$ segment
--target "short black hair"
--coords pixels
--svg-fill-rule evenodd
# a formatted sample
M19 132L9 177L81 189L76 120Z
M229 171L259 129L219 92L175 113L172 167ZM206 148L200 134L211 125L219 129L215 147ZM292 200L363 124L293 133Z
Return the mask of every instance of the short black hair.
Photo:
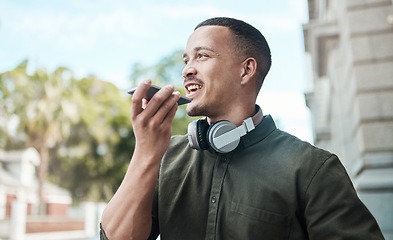
M197 25L194 30L195 30L203 26L221 26L226 27L234 34L235 46L236 51L240 54L244 55L244 57L252 57L256 59L258 67L257 72L258 76L257 85L257 91L258 93L267 74L270 69L271 65L271 54L269 46L265 38L258 29L247 23L243 21L231 18L225 17L214 17L206 20Z

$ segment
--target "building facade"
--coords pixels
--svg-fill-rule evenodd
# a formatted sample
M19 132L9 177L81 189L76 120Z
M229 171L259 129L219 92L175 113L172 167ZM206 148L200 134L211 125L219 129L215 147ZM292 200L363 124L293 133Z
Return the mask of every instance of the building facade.
M393 6L393 0L308 0L309 22L303 25L306 57L310 71L309 90L305 95L307 104L311 111L315 145L330 150L338 155L346 168L361 199L375 216L384 234L386 239L393 239Z
M22 150L6 151L0 149L0 239L21 240L30 238L25 234L31 234L39 232L47 232L64 231L72 229L84 230L84 223L81 218L69 220L68 213L72 203L71 195L68 191L57 186L49 182L44 182L44 198L46 209L45 215L38 215L39 200L38 191L38 181L36 173L36 169L40 162L40 156L36 149L32 148Z

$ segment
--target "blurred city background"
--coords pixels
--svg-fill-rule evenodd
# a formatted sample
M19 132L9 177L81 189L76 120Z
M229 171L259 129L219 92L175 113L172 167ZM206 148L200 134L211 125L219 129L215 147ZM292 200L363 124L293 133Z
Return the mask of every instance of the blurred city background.
M183 67L182 53L188 37L198 23L210 17L223 16L238 18L250 23L263 33L271 47L273 64L258 99L265 114L271 114L280 128L304 140L338 154L351 177L360 197L377 219L387 239L393 239L393 0L292 0L262 1L202 0L191 4L175 0L166 1L78 0L59 1L37 0L0 1L0 239L21 240L42 240L99 239L97 235L101 212L121 182L133 152L135 142L129 118L131 103L126 91L148 77L157 85L174 84L183 95L181 71ZM184 107L180 107L173 123L173 134L186 134L188 122L194 120L185 114Z

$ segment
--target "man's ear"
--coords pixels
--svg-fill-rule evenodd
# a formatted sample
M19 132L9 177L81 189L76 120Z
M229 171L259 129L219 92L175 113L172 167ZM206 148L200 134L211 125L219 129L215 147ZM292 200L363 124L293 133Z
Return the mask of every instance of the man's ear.
M257 62L255 58L251 58L251 57L243 61L242 68L242 73L241 78L242 76L241 84L244 85L248 83L256 74L257 68Z

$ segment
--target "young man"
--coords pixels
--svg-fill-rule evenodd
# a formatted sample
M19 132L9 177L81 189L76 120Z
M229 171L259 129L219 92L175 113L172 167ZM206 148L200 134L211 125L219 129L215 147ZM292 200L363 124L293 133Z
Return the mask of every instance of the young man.
M160 234L162 239L326 239L384 239L374 218L358 198L345 170L336 156L313 146L277 129L271 117L262 115L261 109L255 105L257 96L271 63L270 51L267 43L259 31L243 21L227 18L212 18L198 25L188 40L184 55L185 66L183 74L187 96L193 100L187 107L187 113L191 116L207 116L189 126L189 136L176 136L171 138L171 124L177 108L176 102L180 96L172 86L163 87L147 104L142 98L152 82L146 80L137 89L132 100L131 118L136 138L135 150L127 172L121 185L103 213L101 239L155 239Z

